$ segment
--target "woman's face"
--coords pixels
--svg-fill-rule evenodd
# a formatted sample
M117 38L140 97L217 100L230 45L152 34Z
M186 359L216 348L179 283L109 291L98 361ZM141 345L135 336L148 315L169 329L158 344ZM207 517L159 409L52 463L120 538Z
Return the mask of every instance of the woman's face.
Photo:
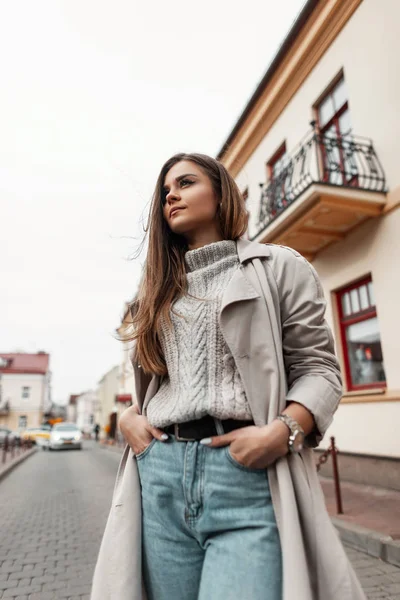
M217 212L219 201L213 189L211 181L197 164L187 160L183 160L173 166L165 176L163 198L163 212L165 220L172 231L189 239L195 234L210 228L215 229L218 223Z

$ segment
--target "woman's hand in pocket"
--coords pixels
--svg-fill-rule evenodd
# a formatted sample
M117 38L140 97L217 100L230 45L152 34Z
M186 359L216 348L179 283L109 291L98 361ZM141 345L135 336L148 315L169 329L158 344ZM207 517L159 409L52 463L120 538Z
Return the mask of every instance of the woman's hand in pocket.
M168 435L161 430L150 425L146 417L138 413L138 408L134 405L123 412L119 421L119 427L127 443L128 443L135 455L137 455L144 451L154 438L164 442L168 439Z
M230 445L229 451L234 460L243 466L250 468L263 469L267 468L277 460L288 454L288 445L289 431L287 426L280 421L276 420L271 423L263 427L250 426L238 429L226 434L201 440L201 443L210 447L220 447Z

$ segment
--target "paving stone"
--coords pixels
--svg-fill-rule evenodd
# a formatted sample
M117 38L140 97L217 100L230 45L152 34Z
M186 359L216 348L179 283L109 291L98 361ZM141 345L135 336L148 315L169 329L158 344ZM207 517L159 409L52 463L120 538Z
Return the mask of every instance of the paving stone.
M3 593L3 598L8 598L13 597L19 595L28 595L36 592L40 592L40 586L26 586L28 587L15 588L17 587L7 589Z

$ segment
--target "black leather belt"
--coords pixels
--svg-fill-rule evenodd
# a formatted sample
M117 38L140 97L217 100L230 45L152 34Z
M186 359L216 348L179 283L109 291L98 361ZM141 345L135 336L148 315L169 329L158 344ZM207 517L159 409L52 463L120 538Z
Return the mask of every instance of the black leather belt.
M254 421L244 420L229 419L223 420L214 419L212 416L208 415L200 419L188 421L183 423L176 423L163 428L164 432L174 435L177 441L198 441L204 438L220 435L220 431L217 430L216 422L220 423L225 434L236 429L254 425Z

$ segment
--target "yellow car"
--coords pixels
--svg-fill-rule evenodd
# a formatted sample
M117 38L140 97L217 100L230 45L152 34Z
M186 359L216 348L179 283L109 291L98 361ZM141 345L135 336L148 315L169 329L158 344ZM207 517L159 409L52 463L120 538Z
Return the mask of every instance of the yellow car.
M44 425L39 427L31 428L26 429L21 435L21 440L27 441L31 441L39 445L44 445L42 446L48 445L50 439L51 429L51 425Z

